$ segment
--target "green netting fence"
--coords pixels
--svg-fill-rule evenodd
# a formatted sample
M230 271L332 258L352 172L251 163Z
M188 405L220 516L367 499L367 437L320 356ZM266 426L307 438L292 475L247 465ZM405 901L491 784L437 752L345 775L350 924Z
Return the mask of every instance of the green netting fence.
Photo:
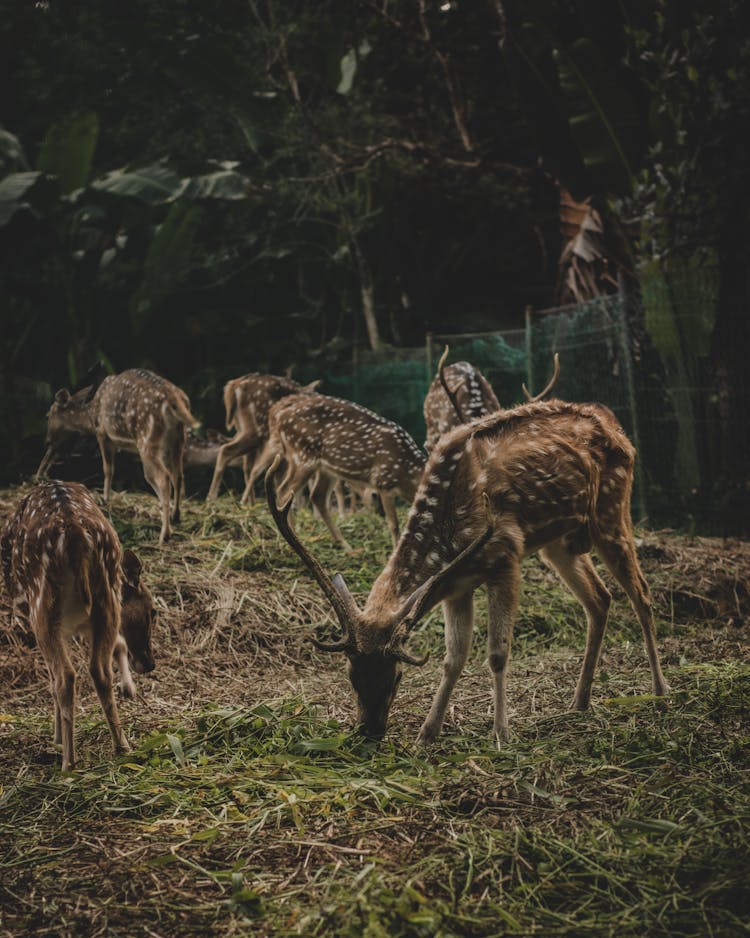
M720 493L709 481L720 476L711 462L719 448L716 439L716 390L700 371L716 301L716 279L710 271L685 271L686 289L669 290L661 272L642 271L642 292L633 299L620 292L582 305L542 310L526 310L526 328L484 333L428 334L423 348L385 350L379 353L359 352L351 361L310 365L298 374L301 380L323 377L322 391L356 401L402 424L420 444L426 439L422 405L445 345L450 348L448 363L466 359L481 370L490 381L502 406L511 406L523 400L522 382L534 393L542 389L552 373L554 352L559 355L561 370L553 395L570 401L601 401L614 411L639 451L633 506L635 518L683 527L695 525L710 533L724 533L728 514ZM630 323L639 323L640 335L632 336Z

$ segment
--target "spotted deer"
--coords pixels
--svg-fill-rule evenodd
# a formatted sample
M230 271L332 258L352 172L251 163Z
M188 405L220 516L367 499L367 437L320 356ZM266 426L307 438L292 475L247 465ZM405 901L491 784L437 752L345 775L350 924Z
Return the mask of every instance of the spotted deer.
M129 656L137 673L147 673L155 668L150 638L155 613L150 592L141 579L141 562L131 550L122 551L118 537L86 488L78 483L43 481L24 497L0 535L0 553L6 589L12 603L12 614L22 628L32 630L48 668L54 704L54 742L62 745L62 768L65 772L75 766L74 727L76 674L66 646L69 639L80 632L88 637L90 648L89 670L109 726L116 753L130 749L121 726L113 690L112 659L117 661L123 697L135 698L135 687L129 667Z
M488 659L494 687L494 736L498 744L508 736L506 686L513 628L519 599L520 565L523 556L539 551L584 608L588 625L585 652L571 707L587 709L612 597L594 567L589 552L593 548L627 594L641 624L656 696L668 691L659 663L649 590L637 560L629 508L636 451L607 407L550 401L501 410L443 435L430 455L403 532L381 575L375 580L363 609L357 603L339 574L331 578L292 531L288 519L289 503L278 505L273 477L267 476L267 499L279 529L316 579L336 613L343 634L335 642L314 641L321 650L345 652L363 731L372 736L383 736L404 663L421 666L427 659L412 656L405 647L415 625L436 603L443 602L446 648L441 681L419 735L420 743L430 743L440 732L450 695L469 655L473 625L473 591L484 582L488 590Z
M438 364L438 371L429 388L423 406L424 417L427 430L425 449L430 453L440 436L455 427L499 410L501 406L491 386L480 370L464 360L445 366L449 350L447 345ZM553 374L545 389L533 397L523 383L522 388L526 400L531 403L543 399L553 388L559 375L559 358L555 352Z
M293 498L309 480L313 480L309 497L337 543L348 551L352 550L330 515L328 494L337 480L341 480L359 494L377 492L395 545L398 538L399 528L395 502L397 495L411 500L416 490L425 462L425 456L408 433L397 424L355 403L317 393L307 393L289 397L275 404L269 412L269 438L263 458L269 461L278 455L285 461L286 472L280 486L284 499Z
M207 502L217 498L226 465L242 457L245 482L245 487L241 500L241 504L254 503L254 485L257 478L268 466L269 462L259 463L257 471L253 471L258 457L268 438L268 413L274 403L289 395L311 391L319 384L319 379L303 387L288 377L252 373L225 383L223 394L227 429L236 431L234 438L230 439L219 449L216 459L214 474L207 497Z
M107 376L95 390L85 389L72 395L65 388L58 391L48 413L47 450L38 471L38 476L46 473L54 459L62 439L74 431L96 435L102 457L104 480L103 495L106 503L110 499L115 456L118 449L136 451L140 456L145 479L157 494L161 509L160 544L170 537L170 501L172 505L171 521L176 524L180 519L180 505L183 489L183 463L186 428L198 426L198 422L191 412L189 399L182 390L167 380L146 369L130 369L119 374Z

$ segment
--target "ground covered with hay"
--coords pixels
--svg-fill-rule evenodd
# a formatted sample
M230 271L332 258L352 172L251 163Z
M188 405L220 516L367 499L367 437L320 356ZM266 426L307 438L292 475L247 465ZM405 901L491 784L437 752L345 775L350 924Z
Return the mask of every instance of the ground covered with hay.
M622 593L605 574L615 598L590 712L568 712L584 644L583 612L536 558L527 560L510 682L511 740L499 753L490 746L491 696L484 644L484 599L480 594L473 654L453 698L443 737L427 752L413 743L439 675L442 615L436 609L417 629L410 648L433 653L425 668L407 670L385 742L372 744L350 731L354 707L340 655L320 654L306 639L313 629L328 637L334 631L326 601L276 530L264 505L242 510L230 494L209 509L191 499L175 540L158 549L157 503L152 496L115 494L110 514L124 544L139 550L160 611L156 637L157 671L138 679L139 699L119 706L134 752L113 760L109 734L79 652L78 770L63 775L51 739L51 703L43 661L30 636L12 631L5 592L0 593L0 927L2 935L308 935L312 936L667 935L737 935L750 933L750 803L750 544L638 531L639 554L654 595L662 662L672 690L666 710L655 707L639 627ZM342 522L345 535L362 550L351 558L333 546L322 524L301 511L297 530L330 570L342 570L353 592L364 594L387 554L389 539L382 518L360 513ZM0 492L0 522L11 512L23 489Z

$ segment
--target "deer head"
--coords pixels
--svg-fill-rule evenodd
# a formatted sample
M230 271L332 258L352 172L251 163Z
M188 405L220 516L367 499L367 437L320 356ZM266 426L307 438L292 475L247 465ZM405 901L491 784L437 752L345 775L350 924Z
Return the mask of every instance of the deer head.
M124 549L121 565L123 579L122 588L121 631L126 643L130 660L134 670L139 674L148 673L154 670L155 662L152 647L152 630L157 615L150 590L141 579L142 565L136 554L131 549Z
M91 402L95 389L91 386L72 393L65 388L58 390L47 414L47 430L45 440L46 450L36 474L39 478L45 476L70 439L80 433L93 434L94 428L91 406Z
M357 721L365 735L376 738L384 736L390 710L401 679L404 664L423 667L429 656L418 657L411 654L406 647L411 632L416 624L442 596L445 586L463 573L492 535L493 528L489 516L486 529L452 560L426 579L395 607L388 610L379 609L374 616L369 606L361 610L339 573L331 578L299 540L289 524L290 497L282 507L277 504L274 477L280 461L277 457L267 473L265 481L267 499L273 517L281 533L305 564L327 597L339 621L343 633L338 640L329 643L311 639L318 649L328 652L342 652L347 656L348 674L357 702Z

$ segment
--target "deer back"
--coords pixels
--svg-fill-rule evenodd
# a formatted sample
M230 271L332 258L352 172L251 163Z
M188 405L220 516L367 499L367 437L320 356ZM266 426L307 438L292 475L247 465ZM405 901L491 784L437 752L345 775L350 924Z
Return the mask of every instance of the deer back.
M520 558L563 536L576 553L591 549L591 530L601 533L629 512L635 450L611 411L602 405L553 401L525 405L491 414L469 425L459 427L442 437L430 455L399 543L373 588L364 611L364 622L386 643L393 618L409 596L448 566L491 525L492 533L470 566L432 596L432 604L465 591L469 582L475 585L491 577L494 569L508 557Z
M287 398L273 406L269 416L269 428L272 444L291 461L304 462L315 471L320 470L329 475L384 491L391 491L411 498L425 463L425 456L407 431L397 424L355 403L311 392Z
M132 369L107 377L102 383L92 403L95 407L95 419L97 430L105 435L120 447L128 449L140 449L148 440L157 439L179 432L185 428L198 426L198 422L190 411L187 395L173 384L155 373L142 369Z
M254 430L262 440L268 438L268 413L273 404L291 394L305 393L319 383L314 381L312 385L302 386L288 377L254 373L228 381L224 388L224 399L227 429L235 428L242 433Z
M152 669L151 628L153 608L150 592L140 581L140 563L131 550L123 553L116 533L86 488L80 483L53 481L41 482L22 500L0 535L0 552L5 584L16 617L39 637L57 615L65 637L71 635L87 623L95 604L108 612L108 627L119 630L123 608L127 607L129 634L126 640L135 659L147 670Z
M438 374L433 380L424 401L424 416L427 429L425 448L430 452L441 435L459 425L489 414L500 409L500 405L489 383L481 372L468 362L462 361L449 365L443 369L444 378L450 390L453 400L447 395Z

